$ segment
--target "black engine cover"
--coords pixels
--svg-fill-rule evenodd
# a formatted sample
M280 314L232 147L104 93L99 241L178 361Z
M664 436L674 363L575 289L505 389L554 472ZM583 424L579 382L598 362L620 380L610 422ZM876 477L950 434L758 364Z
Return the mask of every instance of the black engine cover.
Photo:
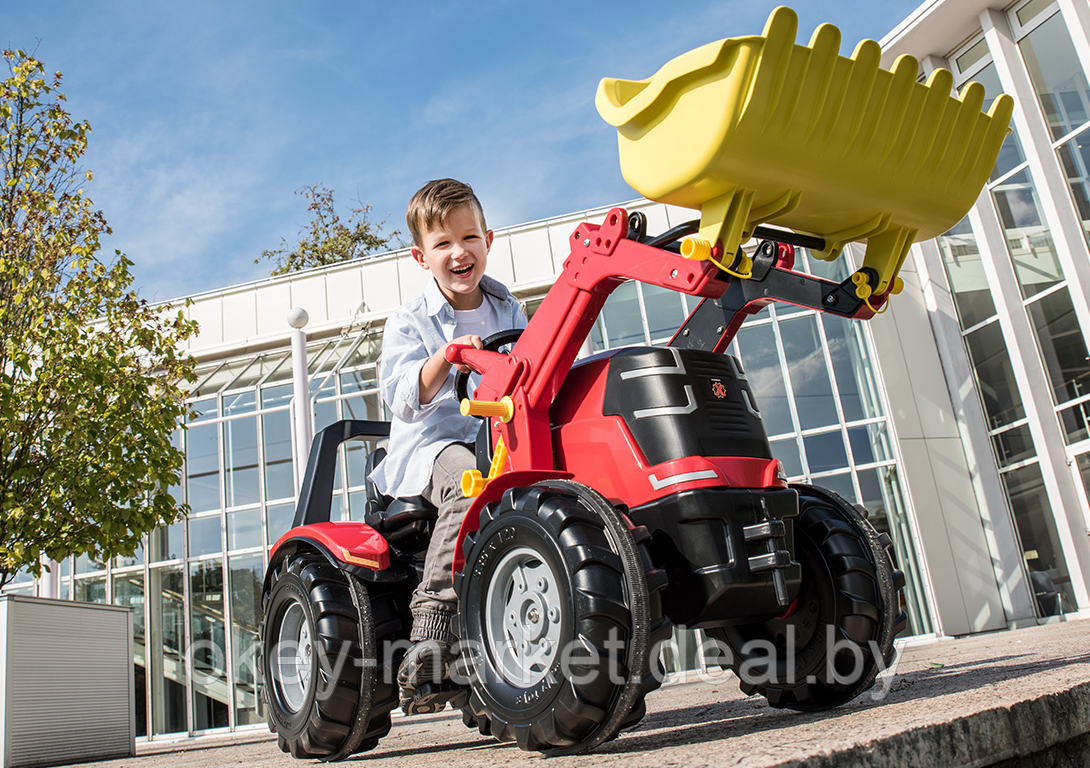
M621 416L650 464L655 464L691 456L729 456L771 459L772 455L762 419L740 362L732 356L702 351L644 347L620 350L610 358L603 404L603 415Z

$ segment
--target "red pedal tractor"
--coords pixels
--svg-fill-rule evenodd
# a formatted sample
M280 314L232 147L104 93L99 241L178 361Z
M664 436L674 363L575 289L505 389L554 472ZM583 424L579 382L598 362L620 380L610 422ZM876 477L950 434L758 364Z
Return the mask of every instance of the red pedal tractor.
M424 694L464 710L466 724L526 749L554 754L590 750L642 718L645 696L661 683L658 646L674 625L701 629L719 644L721 663L739 675L743 691L763 694L772 706L818 711L852 700L874 682L906 620L897 596L904 579L890 559L890 540L867 523L866 511L817 486L790 484L770 449L757 400L737 359L722 354L745 318L773 300L865 320L886 305L912 241L938 236L963 217L978 196L1007 133L1014 101L1002 95L982 114L984 88L973 82L951 97L951 73L938 69L919 84L915 59L904 55L886 72L876 42L862 41L849 58L838 56L839 31L821 24L806 47L794 44L797 17L778 7L761 35L723 40L679 56L646 81L602 80L595 105L617 130L622 169L628 182L649 199L700 210L701 219L649 240L644 219L614 208L600 225L582 224L573 232L564 269L523 332L490 337L483 349L448 350L482 377L471 400L464 375L457 381L463 412L485 419L477 442L478 470L464 478L463 491L476 498L463 523L454 569L463 685L439 685ZM292 755L335 760L372 748L387 731L398 697L393 681L409 626L408 606L433 512L417 500L370 497L367 523L328 521L337 447L342 441L388 436L384 422L341 422L322 431L314 441L293 528L274 546L266 579L262 671L270 726ZM628 278L703 298L666 348L622 348L574 362L611 292ZM833 260L847 241L868 241L862 267L840 285L792 270L795 244ZM751 234L764 239L752 256L739 247ZM766 221L819 237L758 227Z
M477 446L480 471L464 478L464 491L477 497L461 528L462 547L454 565L463 686L445 682L428 693L463 710L467 725L528 750L557 754L588 750L641 720L645 696L663 680L657 652L673 625L702 629L719 644L722 664L738 673L744 692L763 694L772 706L818 711L849 701L866 689L893 656L893 639L906 623L897 595L904 579L891 560L889 538L874 531L862 509L821 488L790 483L770 449L758 404L738 360L722 353L745 318L775 299L846 317L869 318L888 296L859 299L852 279L839 284L794 271L792 244L821 247L816 238L763 230L748 279L731 279L714 262L680 256L678 238L696 231L696 221L650 240L642 215L614 208L601 226L583 223L573 234L562 273L525 329L486 339L486 349L454 348L449 354L482 374L473 399L468 399L464 374L457 381L464 412L484 418ZM336 450L344 440L381 438L390 431L386 422L341 421L323 430L314 441L293 528L274 545L266 578L262 669L269 724L294 756L337 760L373 747L390 728L390 712L399 702L394 678L410 624L408 608L434 511L416 500L371 498L367 522L329 522ZM666 348L625 348L574 361L610 293L627 278L704 298Z

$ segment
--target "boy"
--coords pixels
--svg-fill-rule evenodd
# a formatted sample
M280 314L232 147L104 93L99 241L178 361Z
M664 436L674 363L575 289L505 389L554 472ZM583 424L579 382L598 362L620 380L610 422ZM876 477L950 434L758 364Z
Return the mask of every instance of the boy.
M446 704L413 703L413 694L421 684L448 678L455 638L451 623L458 604L452 585L451 571L459 527L473 499L463 497L460 484L463 471L477 468L472 445L482 422L461 415L454 391L452 365L443 357L448 343L470 344L482 349L482 338L501 330L524 327L527 321L517 301L501 283L484 275L494 233L487 229L482 207L469 185L448 178L429 182L412 197L405 216L413 239L412 256L434 278L419 297L400 307L385 325L380 368L382 397L393 413L388 453L371 476L379 490L392 498L422 496L437 507L439 511L425 559L423 577L410 603L413 621L409 639L413 643L397 672L405 711L436 711Z

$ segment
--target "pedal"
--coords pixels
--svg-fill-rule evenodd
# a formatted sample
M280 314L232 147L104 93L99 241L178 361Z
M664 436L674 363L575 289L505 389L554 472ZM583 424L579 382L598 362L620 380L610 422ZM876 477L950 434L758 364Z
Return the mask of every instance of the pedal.
M402 690L400 703L402 711L407 715L436 713L442 711L449 703L452 709L458 710L467 705L469 696L469 688L447 681L439 683L426 683L412 691Z

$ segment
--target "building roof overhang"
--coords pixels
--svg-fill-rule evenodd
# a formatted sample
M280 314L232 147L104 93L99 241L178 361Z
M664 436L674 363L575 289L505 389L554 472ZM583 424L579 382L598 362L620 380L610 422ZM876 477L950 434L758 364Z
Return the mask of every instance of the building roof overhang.
M1007 6L1009 2L990 0L928 0L923 3L880 41L883 52L881 64L884 68L889 68L900 54L910 54L921 60L928 55L945 57L981 29L979 15L988 8L1000 9Z

